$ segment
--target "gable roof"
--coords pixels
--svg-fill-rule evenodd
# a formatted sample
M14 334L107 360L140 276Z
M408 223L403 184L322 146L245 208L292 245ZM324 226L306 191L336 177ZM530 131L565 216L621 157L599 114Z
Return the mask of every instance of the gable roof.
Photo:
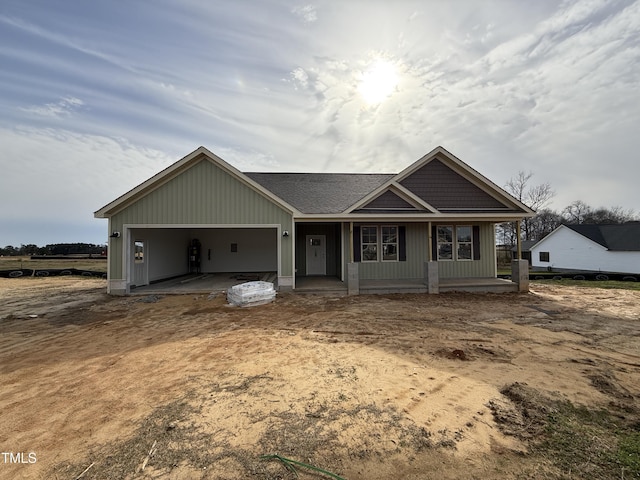
M421 218L426 214L434 217L475 218L480 217L503 221L535 215L533 211L440 146L398 174L304 173L278 173L240 172L204 147L200 147L194 151L94 213L95 218L110 217L157 189L201 161L210 161L242 183L297 217L306 215L315 216L328 215L334 217L347 215L353 218L375 214L406 215Z
M623 224L588 224L564 225L564 226L612 251L640 251L640 222L631 222Z
M201 146L181 159L106 205L94 213L94 218L106 218L115 214L166 183L194 165L202 161L210 161L241 182L279 206L292 213L299 213L296 208L263 187L207 149Z
M439 146L423 157L390 179L350 208L345 213L354 212L392 187L401 191L415 199L425 210L443 214L461 214L490 213L527 216L533 216L535 212L504 190L443 148Z

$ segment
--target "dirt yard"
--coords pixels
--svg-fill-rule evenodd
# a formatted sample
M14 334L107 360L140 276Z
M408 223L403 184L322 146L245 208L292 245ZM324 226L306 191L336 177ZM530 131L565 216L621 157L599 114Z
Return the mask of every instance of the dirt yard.
M108 297L103 279L61 277L0 279L0 478L67 479L248 479L381 479L638 478L625 462L602 467L591 456L574 467L545 447L562 425L563 412L607 412L606 423L632 432L640 426L640 291L551 286L534 282L529 294L480 295L462 294L340 297L282 294L271 304L247 309L227 306L223 295L204 295ZM260 456L275 454L330 472L324 473L299 466L295 473L279 460ZM583 435L590 445L603 443L604 433L591 433Z

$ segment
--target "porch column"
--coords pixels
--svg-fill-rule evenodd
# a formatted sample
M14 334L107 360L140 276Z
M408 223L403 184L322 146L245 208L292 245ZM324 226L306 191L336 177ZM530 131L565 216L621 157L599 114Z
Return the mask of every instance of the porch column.
M424 282L427 287L427 292L430 294L439 294L439 284L438 261L429 261L424 263Z
M520 260L512 260L512 281L518 284L518 292L529 292L529 264L528 260L518 259Z
M348 295L359 295L359 263L351 262L347 264L347 281Z
M427 257L428 261L424 263L424 282L427 287L427 292L430 294L439 294L439 275L438 262L433 260L433 252L432 247L433 243L432 228L432 221L427 223L428 240L427 245Z

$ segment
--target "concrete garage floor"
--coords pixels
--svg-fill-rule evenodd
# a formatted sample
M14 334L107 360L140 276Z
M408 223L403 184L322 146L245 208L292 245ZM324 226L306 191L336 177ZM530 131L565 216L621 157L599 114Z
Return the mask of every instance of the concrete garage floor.
M158 295L169 294L199 294L225 291L231 287L254 279L249 279L249 276L257 276L259 280L275 282L276 276L275 272L259 272L255 273L213 273L191 274L139 287L132 288L130 293L133 295L149 295L154 294ZM232 277L245 276L237 278Z

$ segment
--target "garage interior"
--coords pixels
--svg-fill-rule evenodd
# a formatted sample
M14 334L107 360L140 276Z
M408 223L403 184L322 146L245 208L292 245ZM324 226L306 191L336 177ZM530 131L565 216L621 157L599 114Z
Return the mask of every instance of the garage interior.
M218 288L224 288L250 280L276 281L278 269L278 237L276 228L234 228L208 228L132 228L129 232L131 251L128 264L128 283L132 293L145 293L174 290L184 293L196 291L211 291Z

